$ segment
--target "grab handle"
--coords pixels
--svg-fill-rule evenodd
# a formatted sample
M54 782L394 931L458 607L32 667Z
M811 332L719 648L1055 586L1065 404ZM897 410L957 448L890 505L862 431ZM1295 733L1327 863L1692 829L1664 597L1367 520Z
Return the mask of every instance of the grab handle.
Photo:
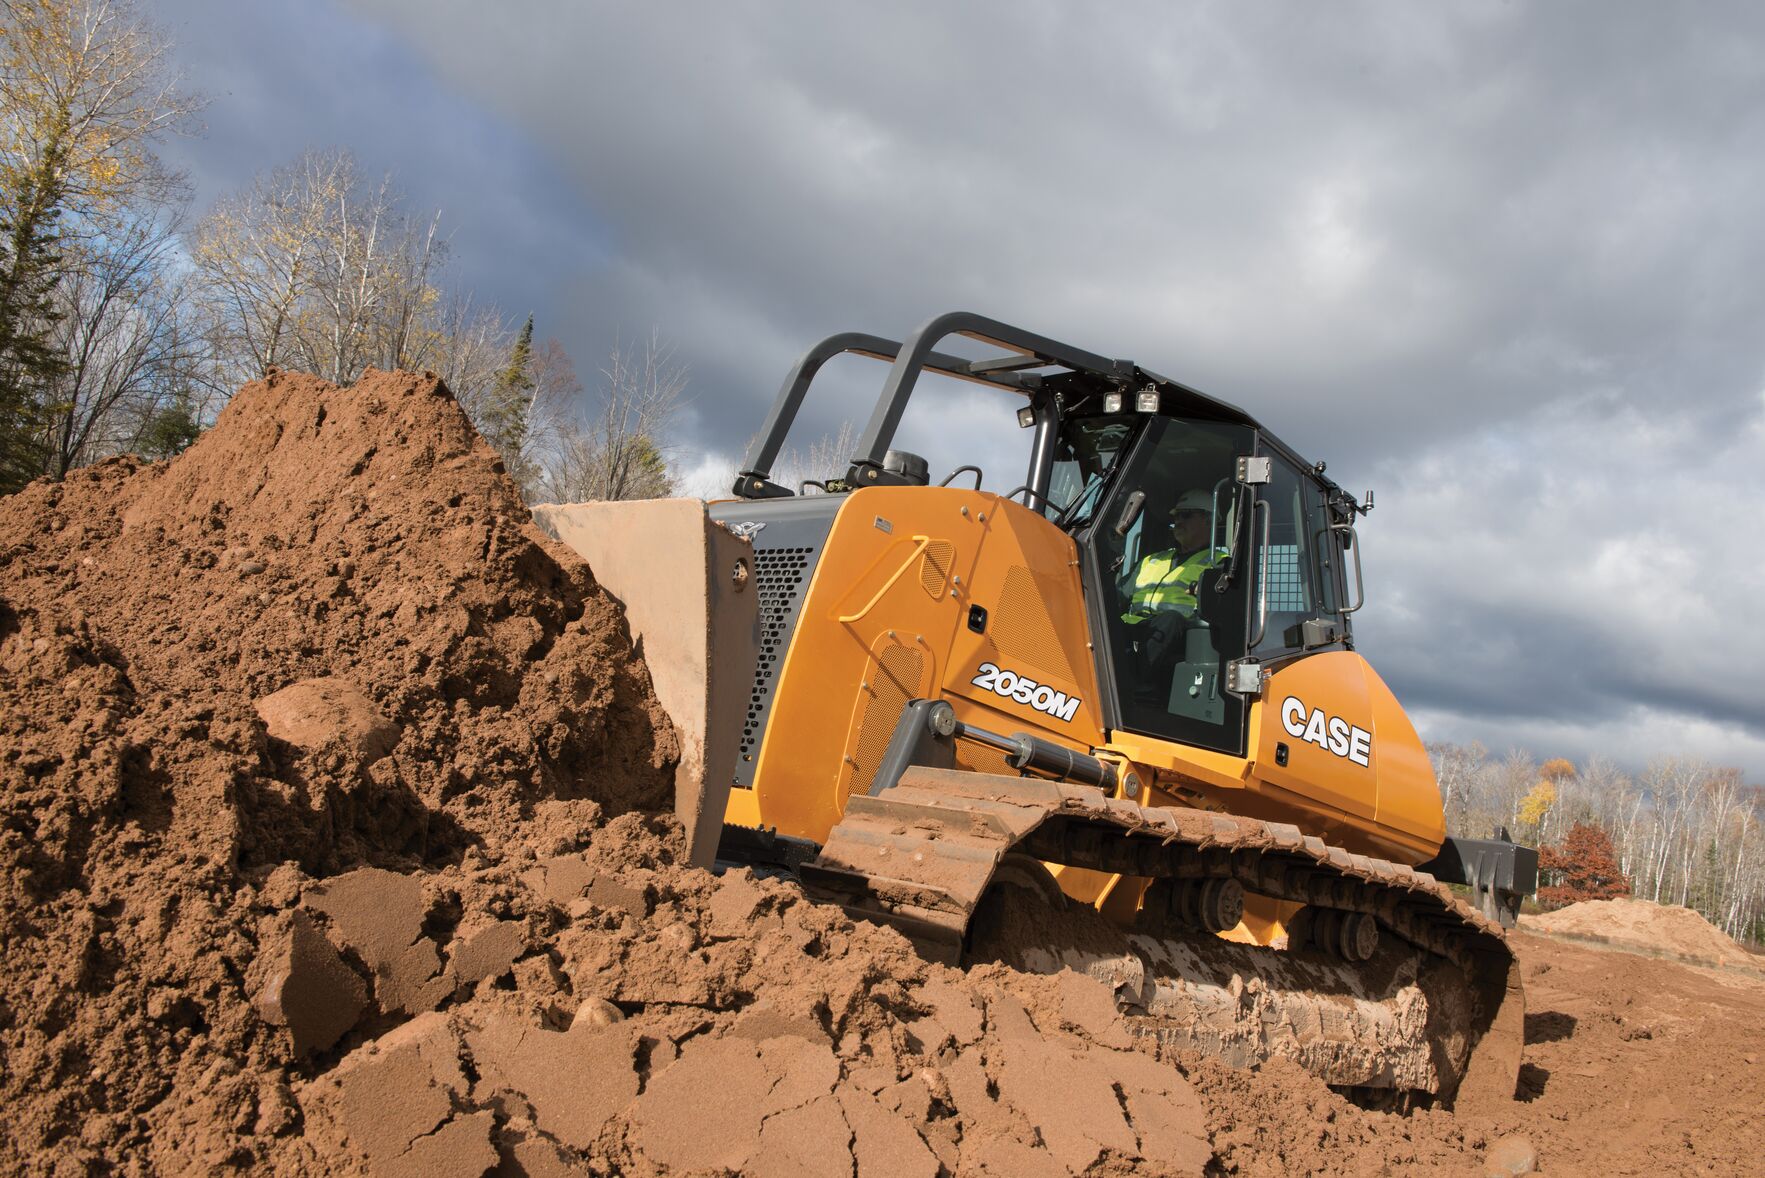
M1259 498L1253 504L1252 511L1253 521L1256 512L1262 512L1262 527L1257 556L1257 619L1255 629L1246 649L1253 652L1264 639L1268 614L1268 595L1267 590L1269 545L1272 513L1269 502Z
M1361 609L1365 602L1364 582L1362 577L1361 558L1358 541L1358 536L1352 524L1334 524L1332 530L1342 534L1347 538L1352 553L1355 576L1355 604L1338 611L1344 617Z
M920 556L930 542L930 537L925 535L916 535L912 537L915 543L914 549L907 559L886 581L868 603L856 613L848 616L840 616L837 620L845 625L863 619Z

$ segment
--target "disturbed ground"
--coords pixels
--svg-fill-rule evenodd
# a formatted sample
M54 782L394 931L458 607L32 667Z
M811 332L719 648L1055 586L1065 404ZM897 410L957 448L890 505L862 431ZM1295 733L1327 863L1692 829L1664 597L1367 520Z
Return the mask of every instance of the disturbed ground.
M1523 916L1519 924L1525 930L1572 942L1623 949L1629 952L1693 964L1740 969L1765 969L1765 962L1689 908L1661 905L1645 900L1625 897L1609 900L1587 901L1536 916Z
M920 961L898 935L807 903L791 884L680 868L680 834L665 815L677 747L619 611L578 558L536 533L500 463L433 377L372 373L351 389L284 374L247 387L192 450L166 465L117 460L0 501L0 1099L7 1111L0 1170L25 1173L558 1174L575 1172L833 1175L1477 1172L1533 1153L1547 1173L1735 1172L1757 1167L1765 988L1749 971L1705 969L1521 935L1530 1007L1521 1101L1496 1107L1398 1115L1361 1110L1291 1066L1236 1072L1208 1059L1164 1058L1129 1036L1100 985L1072 975L1038 979L992 965L964 974Z

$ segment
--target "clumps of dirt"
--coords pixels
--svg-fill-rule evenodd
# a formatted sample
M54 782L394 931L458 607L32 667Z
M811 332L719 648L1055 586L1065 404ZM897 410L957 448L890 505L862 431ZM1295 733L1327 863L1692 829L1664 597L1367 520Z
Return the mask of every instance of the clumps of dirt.
M1699 964L1752 969L1761 968L1756 958L1693 909L1626 897L1616 899L1580 902L1542 915L1521 917L1521 924L1526 931Z
M451 995L470 994L368 1040L296 1091L308 1148L329 1166L356 1164L377 1174L478 1174L499 1159L532 1174L569 1172L810 1174L1083 1173L1099 1166L1194 1174L1210 1159L1195 1095L1178 1073L1133 1050L1102 987L1073 975L1053 981L964 975L922 962L899 936L805 902L797 887L738 871L720 877L670 866L668 845L631 817L608 824L581 850L442 874L439 901L497 917L459 926L436 976ZM274 926L310 912L304 896L284 912L264 916ZM360 935L332 925L350 953ZM647 847L646 867L628 862L633 847Z
M358 1031L351 1015L388 1021L433 1006L503 949L461 937L444 963L437 955L453 913L433 906L429 870L500 856L510 842L578 840L608 813L661 806L671 797L675 739L622 626L620 609L576 556L538 533L497 459L435 377L372 373L351 389L283 374L244 388L205 437L170 464L114 460L0 500L0 960L0 1094L9 1109L0 1166L38 1171L55 1158L258 1159L260 1137L299 1126L287 1069ZM289 915L295 885L367 865L386 869L371 895L314 887L308 910ZM415 912L425 929L400 945L392 931Z

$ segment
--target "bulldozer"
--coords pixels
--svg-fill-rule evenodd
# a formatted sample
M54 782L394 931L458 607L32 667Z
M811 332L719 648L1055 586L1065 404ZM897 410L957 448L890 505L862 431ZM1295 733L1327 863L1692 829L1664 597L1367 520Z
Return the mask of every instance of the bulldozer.
M901 340L848 332L816 343L789 372L725 499L538 505L538 526L580 553L626 615L682 743L675 804L694 863L793 876L812 897L899 930L930 960L1084 972L1108 985L1128 1025L1166 1049L1208 1053L1240 1065L1290 1058L1342 1091L1400 1103L1513 1096L1519 1065L1524 994L1505 930L1537 880L1537 853L1508 841L1448 838L1440 793L1421 739L1390 690L1355 648L1352 619L1365 603L1356 524L1371 510L1241 409L1126 360L1111 359L971 312L938 315ZM1028 471L994 491L979 466L964 463L934 484L925 458L892 445L911 398L948 390L951 379L996 392L1001 430L1027 431ZM789 488L772 475L816 375L840 356L870 357L889 367L847 469Z

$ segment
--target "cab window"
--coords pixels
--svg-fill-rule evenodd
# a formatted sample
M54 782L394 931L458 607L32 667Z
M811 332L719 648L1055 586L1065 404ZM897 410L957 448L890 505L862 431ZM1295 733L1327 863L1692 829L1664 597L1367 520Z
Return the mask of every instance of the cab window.
M1305 621L1315 619L1338 621L1341 546L1331 528L1324 494L1315 481L1278 453L1271 457L1270 481L1259 489L1258 504L1250 533L1259 548L1257 563L1261 582L1251 603L1252 655L1264 659L1306 647ZM1265 515L1267 544L1263 546Z
M1037 505L1054 521L1068 528L1079 526L1089 521L1097 509L1106 483L1117 461L1126 448L1138 423L1134 418L1116 416L1078 419L1068 423L1057 443L1046 504Z

